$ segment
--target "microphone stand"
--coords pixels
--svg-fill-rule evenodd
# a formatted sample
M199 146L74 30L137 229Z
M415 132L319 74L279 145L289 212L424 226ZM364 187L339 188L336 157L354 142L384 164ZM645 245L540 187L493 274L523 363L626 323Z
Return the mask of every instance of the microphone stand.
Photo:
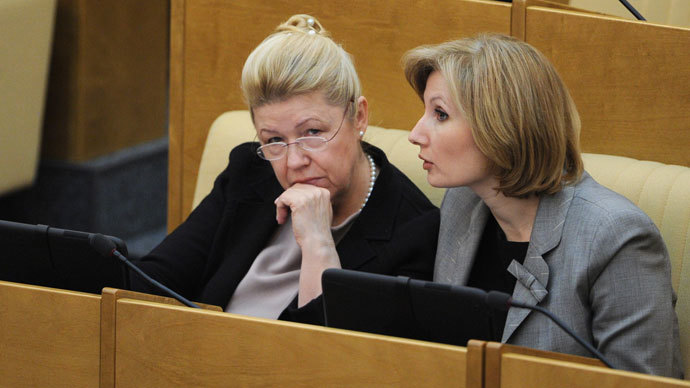
M561 320L549 311L539 306L532 306L515 300L509 295L505 293L497 291L489 291L486 296L486 303L491 307L500 310L506 311L511 307L523 308L539 312L547 316L570 336L610 368L617 369L608 361L604 355L578 335Z
M621 4L623 4L637 19L642 21L646 21L646 19L627 1L629 0L619 0Z
M582 339L575 333L561 320L549 311L539 306L533 306L514 301L511 297L510 305L515 307L528 309L539 312L545 315L565 331L580 344L602 361L608 368L616 369L605 357L605 356L590 344Z
M189 307L200 308L200 307L159 282L152 278L131 262L116 249L116 245L109 239L101 234L91 234L89 237L89 242L96 252L107 258L114 256L132 270L136 272L148 282L163 292L179 301L181 303Z
M113 249L112 254L122 262L141 276L147 281L166 293L170 296L189 307L196 308L200 308L198 305L188 300L171 289L165 286L148 275L122 255L119 251Z

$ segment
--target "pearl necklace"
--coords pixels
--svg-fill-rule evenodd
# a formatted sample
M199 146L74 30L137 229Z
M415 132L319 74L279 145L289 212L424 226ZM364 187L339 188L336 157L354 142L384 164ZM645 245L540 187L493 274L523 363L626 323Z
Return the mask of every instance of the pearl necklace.
M360 211L364 208L368 201L369 197L370 197L374 187L377 172L375 163L371 155L367 154L366 154L370 167L370 179L367 194L360 209Z

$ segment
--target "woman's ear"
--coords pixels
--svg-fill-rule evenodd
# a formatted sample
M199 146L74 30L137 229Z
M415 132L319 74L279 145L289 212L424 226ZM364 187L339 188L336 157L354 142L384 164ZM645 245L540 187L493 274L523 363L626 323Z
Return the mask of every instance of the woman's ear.
M355 130L358 132L366 132L368 124L368 102L364 96L360 96L356 102L357 108L357 112L355 118Z

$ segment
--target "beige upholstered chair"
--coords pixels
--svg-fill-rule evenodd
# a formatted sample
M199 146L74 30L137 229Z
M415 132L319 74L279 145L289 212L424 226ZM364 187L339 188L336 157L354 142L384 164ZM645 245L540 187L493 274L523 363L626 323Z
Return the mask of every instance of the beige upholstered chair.
M658 226L669 249L672 263L672 284L678 296L677 310L681 331L681 345L683 352L686 374L690 371L690 279L690 168L609 155L593 154L584 154L585 169L600 183L625 196L646 212ZM255 140L255 132L248 111L234 111L224 113L215 120L208 134L199 170L194 198L195 207L211 189L215 178L225 167L229 151L239 143ZM426 175L417 156L418 148L407 141L408 131L370 126L364 139L385 151L391 162L407 174L436 205L440 205L445 190L431 187L426 180Z
M625 196L649 215L661 232L669 251L672 267L672 285L678 296L676 311L679 320L680 336L686 379L690 379L690 316L690 168L676 165L671 165L650 161L643 161L625 157L597 154L583 154L585 169L601 184Z
M0 36L2 40L0 55L0 194L19 189L31 184L35 177L39 156L43 114L54 21L55 7L56 0L0 0Z

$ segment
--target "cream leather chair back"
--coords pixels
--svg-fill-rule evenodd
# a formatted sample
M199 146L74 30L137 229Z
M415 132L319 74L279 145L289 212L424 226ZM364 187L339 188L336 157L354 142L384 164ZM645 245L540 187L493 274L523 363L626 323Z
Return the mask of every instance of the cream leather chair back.
M661 232L670 254L672 269L672 285L678 296L676 311L679 320L680 336L686 379L690 379L690 172L690 168L682 166L672 165L617 156L596 154L584 154L583 157L586 170L601 184L625 196L649 215Z
M0 0L0 36L2 40L0 55L0 195L32 184L35 177L39 158L43 113L52 40L56 0Z

